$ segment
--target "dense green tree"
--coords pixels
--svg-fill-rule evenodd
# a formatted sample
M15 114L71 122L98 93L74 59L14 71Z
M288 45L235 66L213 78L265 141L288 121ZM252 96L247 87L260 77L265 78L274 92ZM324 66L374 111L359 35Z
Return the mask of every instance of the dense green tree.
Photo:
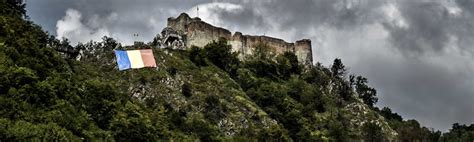
M190 49L189 54L189 58L192 62L198 66L207 66L206 58L207 59L205 52L200 48L196 46L192 46Z
M364 102L364 103L371 107L374 107L375 104L378 100L377 96L376 98L376 93L377 93L375 89L370 87L367 85L368 81L367 79L361 76L357 76L354 84L356 92L358 93L360 99L361 98ZM353 78L353 76L349 77L352 78Z
M317 65L313 67L308 69L308 71L302 74L302 78L307 82L311 84L315 84L315 86L327 87L329 85L331 78L331 74L332 74L330 70L324 67L318 63Z
M186 82L186 83L183 84L182 89L182 94L186 97L191 97L192 93L191 85L190 84Z
M26 4L22 1L24 0L1 0L2 5L0 5L1 12L0 10L1 15L12 15L18 17L24 17L26 13L26 8L25 10Z
M336 58L333 63L331 67L331 71L334 77L339 78L343 78L345 75L347 70L345 66L343 64L341 60L341 59Z
M368 142L376 142L387 141L384 138L382 130L377 124L373 123L368 123L364 124L362 129L363 133L364 140Z
M283 79L288 80L291 76L293 74L300 74L302 70L303 67L299 63L295 54L291 52L286 52L282 54L277 56L276 58L277 66L277 71L279 76Z
M380 114L386 118L386 119L390 120L403 121L402 117L398 114L397 113L393 113L390 108L386 107L384 107L380 112Z
M232 76L235 76L240 63L239 59L238 58L238 53L234 53L233 54L231 45L226 42L228 41L224 38L220 38L218 41L214 41L204 46L204 51L208 60L223 70L227 72Z
M248 55L244 64L244 67L247 68L253 72L259 77L263 77L268 78L274 80L279 80L278 65L274 60L275 56L271 48L265 44L261 43L256 45L254 51L253 55Z
M441 141L454 142L469 142L474 140L474 124L468 125L470 126L466 125L457 123L454 123L452 127L449 131L449 132L443 134L441 138Z

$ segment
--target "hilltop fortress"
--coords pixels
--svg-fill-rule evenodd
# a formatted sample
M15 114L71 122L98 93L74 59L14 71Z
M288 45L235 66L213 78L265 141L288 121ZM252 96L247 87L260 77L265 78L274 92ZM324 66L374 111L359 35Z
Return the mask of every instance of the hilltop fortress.
M247 55L252 54L254 47L258 44L266 44L268 47L273 48L276 54L281 54L287 51L295 53L300 63L307 64L312 64L312 56L311 41L308 39L299 40L294 43L289 43L281 39L265 36L244 35L238 31L232 34L229 30L211 25L203 21L199 18L191 18L186 13L182 13L176 18L172 17L168 18L167 27L162 32L160 37L161 45L166 47L183 48L189 48L194 45L194 46L203 47L214 40L216 41L220 38L225 38L232 47L233 52L239 52L243 55Z

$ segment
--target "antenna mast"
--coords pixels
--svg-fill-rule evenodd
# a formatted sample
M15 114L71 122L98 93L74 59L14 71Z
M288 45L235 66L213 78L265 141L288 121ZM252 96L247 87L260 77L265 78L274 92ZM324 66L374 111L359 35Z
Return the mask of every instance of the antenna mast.
M197 17L199 17L199 7L197 5Z

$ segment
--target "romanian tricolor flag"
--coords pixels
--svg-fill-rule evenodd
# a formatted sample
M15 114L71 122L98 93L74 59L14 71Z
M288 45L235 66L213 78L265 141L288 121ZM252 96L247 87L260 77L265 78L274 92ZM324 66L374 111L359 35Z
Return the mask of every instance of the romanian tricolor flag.
M156 63L154 57L152 49L143 49L139 50L126 50L128 51L122 50L115 50L115 53L119 70L124 70L132 68L154 67L156 67Z

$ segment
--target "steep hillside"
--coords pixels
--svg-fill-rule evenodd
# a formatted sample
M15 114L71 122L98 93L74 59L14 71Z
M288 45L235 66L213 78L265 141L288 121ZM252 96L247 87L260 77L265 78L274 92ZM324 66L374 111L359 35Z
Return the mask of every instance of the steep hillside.
M275 57L271 50L264 45L257 47L256 56L247 57L241 62L237 57L237 53L231 53L231 48L224 39L210 44L203 48L194 47L187 50L159 49L153 49L157 63L157 68L136 69L124 71L118 71L115 61L114 48L125 49L150 48L145 44L138 44L134 46L122 47L111 38L104 38L104 42L84 44L74 48L82 49L77 61L68 60L73 63L72 69L79 82L89 82L107 85L111 89L130 97L122 101L140 106L139 111L149 110L149 114L162 113L163 117L168 117L161 125L166 124L168 130L180 132L184 138L211 140L234 138L267 139L271 138L289 140L338 140L362 139L364 135L362 130L365 124L373 124L380 129L381 139L394 140L397 134L384 120L382 116L375 112L360 99L356 95L351 86L343 88L341 84L348 84L345 80L334 75L328 69L321 66L305 67L297 63L295 54L289 53ZM119 117L126 119L131 116L117 112L108 122ZM161 138L178 138L172 134ZM150 125L158 122L151 121Z

